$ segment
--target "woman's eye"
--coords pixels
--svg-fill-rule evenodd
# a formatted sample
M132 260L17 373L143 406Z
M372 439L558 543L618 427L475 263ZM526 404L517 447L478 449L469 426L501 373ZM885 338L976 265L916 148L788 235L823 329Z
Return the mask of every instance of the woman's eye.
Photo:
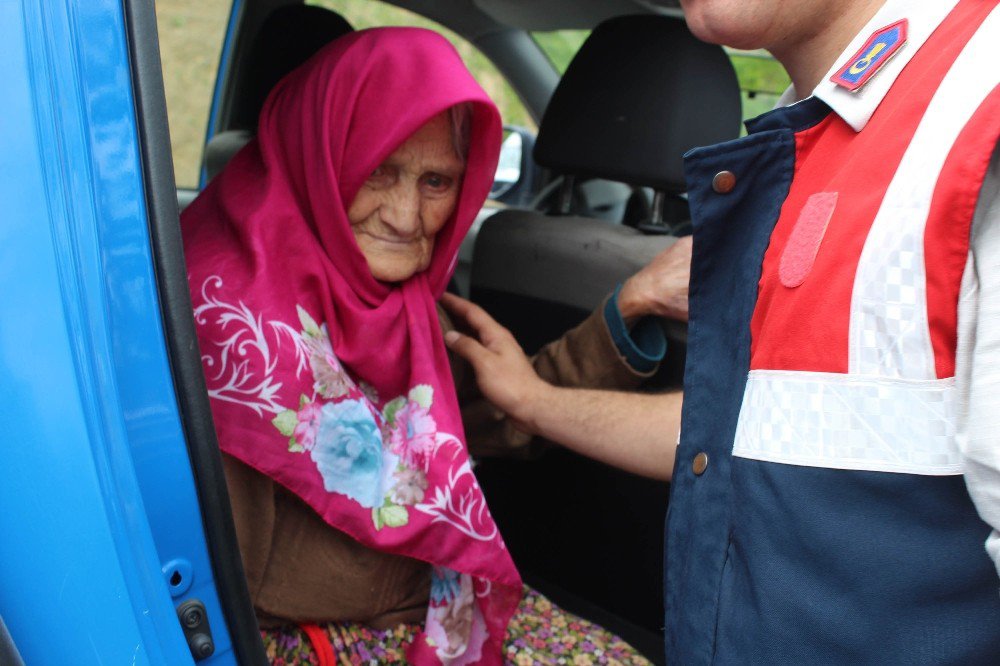
M371 174L368 179L369 183L377 185L382 184L387 184L392 177L392 174L390 169L384 165L379 165Z
M424 180L425 184L433 191L447 191L451 186L453 181L451 178L438 174L428 174Z

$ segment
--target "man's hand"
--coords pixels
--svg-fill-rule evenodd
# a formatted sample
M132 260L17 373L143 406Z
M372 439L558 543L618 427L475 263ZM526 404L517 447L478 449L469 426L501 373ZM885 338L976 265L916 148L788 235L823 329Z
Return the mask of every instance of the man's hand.
M446 293L440 301L454 318L474 333L475 338L452 331L445 334L445 343L473 366L480 389L488 400L505 413L518 430L543 437L584 455L631 472L658 479L670 480L678 438L682 399L681 393L653 394L580 389L553 386L539 377L511 333L474 303Z
M479 387L483 394L494 406L503 411L518 429L531 433L537 432L533 410L543 404L546 391L554 388L537 376L529 360L511 333L481 308L468 300L446 293L441 297L441 303L460 326L474 332L475 338L452 330L445 334L445 343L473 366Z
M692 246L692 238L688 236L679 238L676 242L662 251L646 266L625 282L619 295L618 305L624 319L629 322L641 316L654 315L685 321L688 317L688 295Z

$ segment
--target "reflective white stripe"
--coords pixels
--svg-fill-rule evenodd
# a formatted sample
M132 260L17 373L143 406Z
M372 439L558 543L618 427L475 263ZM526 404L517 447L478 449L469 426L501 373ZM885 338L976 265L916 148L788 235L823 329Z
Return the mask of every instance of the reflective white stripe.
M851 374L918 379L935 378L934 357L927 320L926 279L924 260L924 230L932 197L941 168L959 133L986 96L1000 81L1000 68L991 64L1000 62L1000 10L995 9L966 46L938 88L914 135L890 184L866 241L857 270L852 296L849 344L849 370Z
M749 459L816 467L932 475L962 474L962 460L955 441L956 393L954 379L936 380L911 380L810 372L756 370L750 372L737 427L733 455Z

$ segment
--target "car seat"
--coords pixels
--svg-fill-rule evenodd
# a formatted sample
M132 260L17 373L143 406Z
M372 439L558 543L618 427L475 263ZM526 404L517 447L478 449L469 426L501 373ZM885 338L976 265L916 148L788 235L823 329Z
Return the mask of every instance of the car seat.
M276 8L265 17L251 42L248 50L234 74L235 82L226 101L228 122L227 129L216 133L206 145L203 161L207 181L211 180L255 134L259 115L267 96L280 79L304 62L330 41L353 31L352 26L337 13L317 6L293 4Z
M687 217L682 155L690 149L739 137L741 113L740 92L733 68L722 48L695 40L680 18L646 15L613 18L596 27L566 70L542 119L534 152L536 162L562 178L558 200L549 214L536 210L506 209L486 220L477 236L472 263L470 296L508 327L530 354L584 319L616 286L677 239L668 232L683 228ZM662 658L662 581L663 527L668 495L668 485L640 479L556 447L533 461L483 459L476 471L504 537L525 578L565 606L613 629L653 659ZM581 209L578 184L585 178L615 181L633 187L632 210L635 226L570 214ZM685 327L675 322L666 327L671 349L655 386L678 385L683 371ZM643 187L655 192L651 206L637 206Z
M694 39L681 19L664 16L639 15L614 18L599 25L579 50L556 89L542 119L534 151L535 162L560 176L559 200L546 215L537 210L505 209L484 222L474 248L471 288L473 298L501 316L530 352L559 334L587 314L619 282L644 265L673 239L648 237L685 226L687 215L682 155L690 149L738 137L741 112L740 90L732 67L722 48ZM573 200L581 179L595 178L653 190L653 202L634 224L640 230L568 213L581 206ZM549 308L575 310L562 316L543 316Z

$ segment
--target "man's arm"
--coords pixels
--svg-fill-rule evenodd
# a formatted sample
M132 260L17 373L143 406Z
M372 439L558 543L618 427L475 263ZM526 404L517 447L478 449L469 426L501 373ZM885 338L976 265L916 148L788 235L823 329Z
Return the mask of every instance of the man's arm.
M581 324L541 349L531 360L534 371L544 381L557 386L611 390L636 390L642 382L654 374L665 350L666 340L658 322L651 319L637 324L631 333L623 321L612 295ZM455 353L450 353L467 444L471 455L523 458L535 457L552 445L550 441L521 430L486 398L477 385L473 367ZM455 328L439 306L443 332Z
M676 240L628 280L579 326L542 348L531 360L534 371L544 381L554 386L622 391L637 389L642 382L654 374L665 352L666 339L658 321L649 315L687 320L687 300L692 245L690 236ZM535 434L520 430L505 414L482 396L474 377L470 377L465 363L453 364L469 449L474 455L533 456L545 447L547 438L534 438ZM443 316L442 327L446 332L453 328L449 319Z
M458 321L464 322L477 338L450 331L445 336L446 344L473 365L479 386L485 397L506 414L518 428L554 441L581 454L641 475L662 479L670 479L679 431L682 397L680 393L644 394L556 387L540 379L513 336L480 308L470 302L451 295L444 295L442 303Z

